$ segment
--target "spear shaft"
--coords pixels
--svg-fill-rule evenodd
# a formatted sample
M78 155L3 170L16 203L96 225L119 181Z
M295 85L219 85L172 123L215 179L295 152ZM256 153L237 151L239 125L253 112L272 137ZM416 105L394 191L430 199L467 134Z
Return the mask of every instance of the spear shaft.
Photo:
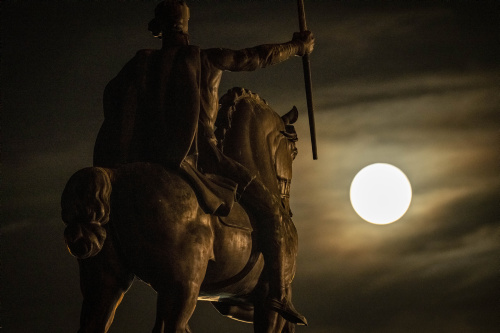
M312 86L309 54L305 54L302 58L304 75L305 83L306 94L308 113L311 141L313 158L315 161L318 158L317 153L316 134L314 116L314 111L312 93ZM298 0L298 4L299 26L301 32L307 31L306 19L304 5L304 0Z

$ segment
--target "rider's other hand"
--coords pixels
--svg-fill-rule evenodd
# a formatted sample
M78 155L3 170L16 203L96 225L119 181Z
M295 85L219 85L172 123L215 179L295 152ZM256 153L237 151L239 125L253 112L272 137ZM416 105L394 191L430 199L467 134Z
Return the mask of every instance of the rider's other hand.
M298 56L302 56L306 54L308 54L312 52L314 48L314 44L315 40L312 32L310 31L304 31L302 32L295 32L293 35L292 41L296 42L300 42L300 47L298 52L297 53Z

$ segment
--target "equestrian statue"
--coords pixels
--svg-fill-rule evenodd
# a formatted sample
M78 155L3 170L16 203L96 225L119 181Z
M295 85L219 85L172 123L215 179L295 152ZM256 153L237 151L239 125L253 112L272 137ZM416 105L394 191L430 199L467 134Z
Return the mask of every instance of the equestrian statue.
M289 198L293 161L297 153L295 144L297 137L293 124L299 115L296 107L280 117L261 97L244 88L233 88L219 99L218 89L223 71L251 71L281 62L293 56L303 56L312 52L315 39L310 31L295 32L291 41L279 44L266 44L240 50L219 48L203 49L189 44L188 26L189 9L184 1L166 0L157 5L154 18L149 24L149 30L163 42L160 50L140 50L106 86L103 99L104 120L95 142L93 167L81 169L69 179L61 197L62 218L66 226L64 236L69 252L78 259L83 300L79 333L107 332L112 323L115 312L124 295L136 277L149 285L157 292L157 312L153 333L190 333L188 322L199 300L210 301L222 315L254 324L254 332L265 333L295 332L295 325L307 325L307 319L293 307L291 284L296 270L297 232L291 218Z

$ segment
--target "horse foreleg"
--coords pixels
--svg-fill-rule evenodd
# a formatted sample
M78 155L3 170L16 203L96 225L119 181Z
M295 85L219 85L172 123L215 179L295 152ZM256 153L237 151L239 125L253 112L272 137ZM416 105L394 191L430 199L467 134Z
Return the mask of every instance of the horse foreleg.
M253 323L254 319L254 307L252 306L237 305L233 305L223 302L212 302L212 304L217 310L222 315L232 319L237 320L242 322Z
M125 293L132 284L134 276L126 271L118 261L108 257L109 249L104 249L97 256L79 261L80 271L80 284L83 297L83 302L81 312L79 333L103 333L107 332L114 318L115 312Z

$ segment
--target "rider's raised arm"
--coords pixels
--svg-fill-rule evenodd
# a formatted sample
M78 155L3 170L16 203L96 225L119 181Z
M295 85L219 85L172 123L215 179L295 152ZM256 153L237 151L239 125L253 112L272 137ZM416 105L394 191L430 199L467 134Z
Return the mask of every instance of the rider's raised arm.
M295 33L292 40L288 42L279 44L266 44L240 50L233 50L221 48L216 48L204 50L212 64L220 70L229 71L250 71L276 64L296 55L299 56L312 52L314 45L314 39L312 33L311 32Z

